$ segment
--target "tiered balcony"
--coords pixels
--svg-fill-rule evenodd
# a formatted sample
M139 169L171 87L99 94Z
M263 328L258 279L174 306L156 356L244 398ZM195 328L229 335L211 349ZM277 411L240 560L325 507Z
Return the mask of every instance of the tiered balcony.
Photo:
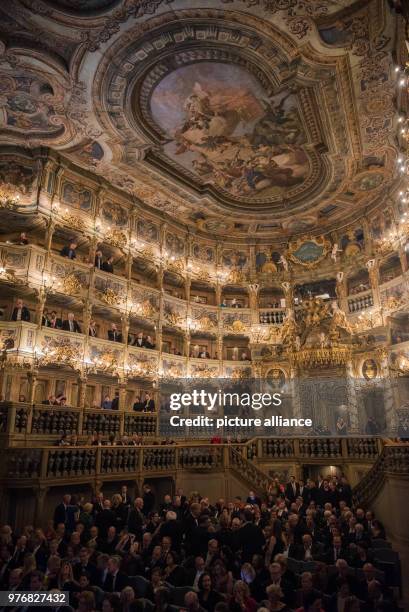
M30 486L34 484L61 485L71 482L88 483L94 479L102 482L116 479L125 475L138 479L153 476L174 476L180 470L214 472L232 469L240 474L243 479L268 485L272 480L267 474L268 468L285 464L290 466L321 465L323 461L332 460L343 470L349 465L373 464L382 451L381 445L373 438L360 438L349 444L344 439L332 448L330 440L320 440L312 446L304 439L293 439L290 444L280 439L264 439L260 438L245 444L223 444L217 445L184 443L170 446L123 446L37 447L13 448L9 449L2 473L3 482L19 487Z
M41 404L36 404L4 402L0 404L0 432L8 435L11 444L20 444L32 441L42 445L46 441L52 442L63 433L68 435L75 434L84 441L93 433L99 433L106 437L112 434L119 436L137 433L145 438L152 439L157 435L157 413L137 413L133 411L120 411L72 407L68 406L52 406Z

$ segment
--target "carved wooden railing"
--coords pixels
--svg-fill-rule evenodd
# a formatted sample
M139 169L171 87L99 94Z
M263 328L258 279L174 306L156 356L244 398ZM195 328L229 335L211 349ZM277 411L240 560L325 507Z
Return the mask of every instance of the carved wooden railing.
M409 443L392 443L384 446L383 451L374 464L357 486L353 490L353 498L355 503L364 506L369 506L373 501L381 490L388 475L396 475L408 477L409 471Z
M243 456L243 454L233 447L229 447L229 460L230 466L234 472L238 475L240 479L244 479L250 487L254 489L258 492L267 492L269 485L273 485L274 479L258 468L254 463Z
M138 413L127 411L117 411L97 409L85 409L67 406L62 407L39 404L34 405L10 402L2 402L0 406L0 433L16 434L17 439L21 433L26 437L33 435L37 436L58 437L62 433L88 437L95 432L107 436L111 434L120 435L131 435L135 433L147 437L155 437L157 433L157 424L158 418L156 413Z
M230 469L251 488L263 493L273 481L255 462L296 463L322 461L323 455L317 454L313 447L311 457L305 457L305 440L284 441L279 439L259 440L255 443L235 445L195 444L127 446L109 446L45 447L12 447L6 451L4 464L0 467L2 482L27 485L27 481L53 482L64 481L89 482L92 478L99 480L126 473L142 478L149 474L176 474L178 470L197 471L225 471ZM409 467L409 444L405 449L395 452L392 458L394 470L399 466L402 471ZM350 445L351 457L339 456L339 462L363 461L360 457L361 441ZM341 444L339 448L343 451L348 451L348 444ZM304 455L299 454L298 449L302 441ZM255 453L253 458L249 458L249 448ZM261 448L261 455L257 456L257 448ZM375 489L371 481L368 488ZM386 464L392 460L389 455ZM327 457L333 459L333 454ZM263 447L267 452L263 454Z

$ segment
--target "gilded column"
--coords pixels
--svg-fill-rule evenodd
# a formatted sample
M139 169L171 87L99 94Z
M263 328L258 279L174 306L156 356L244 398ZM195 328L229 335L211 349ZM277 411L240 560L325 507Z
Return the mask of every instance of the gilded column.
M374 306L379 307L380 306L379 285L379 277L378 264L376 259L371 259L366 262L366 266L368 270L369 277L372 290Z
M336 293L338 298L339 306L345 313L348 313L347 289L347 281L346 276L343 271L338 271L336 278Z
M285 281L281 283L282 288L283 288L286 307L288 310L288 308L292 308L293 304L293 287L291 283L287 281Z
M85 407L86 393L87 377L84 375L79 374L77 381L78 389L78 397L77 401L78 403L78 407L83 408Z
M356 393L354 372L353 363L351 359L349 359L346 364L346 379L347 387L348 407L349 429L349 433L357 433L359 430L359 422L358 405Z
M37 290L37 299L38 297L36 308L36 316L38 328L41 329L44 310L47 297L47 292L46 288L43 286Z
M251 310L251 318L252 324L259 324L258 313L258 298L260 286L257 282L252 284L248 285L249 291L249 306Z
M34 403L35 391L35 387L38 375L38 371L36 370L32 370L27 372L28 386L28 401L31 405L32 404Z

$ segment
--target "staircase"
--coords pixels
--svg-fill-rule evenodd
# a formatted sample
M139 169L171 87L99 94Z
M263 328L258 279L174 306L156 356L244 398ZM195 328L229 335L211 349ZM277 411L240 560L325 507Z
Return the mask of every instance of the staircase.
M229 451L229 465L234 474L248 485L249 489L253 490L259 494L264 496L270 485L274 484L274 479L261 470L251 461L243 456L241 452L230 446Z

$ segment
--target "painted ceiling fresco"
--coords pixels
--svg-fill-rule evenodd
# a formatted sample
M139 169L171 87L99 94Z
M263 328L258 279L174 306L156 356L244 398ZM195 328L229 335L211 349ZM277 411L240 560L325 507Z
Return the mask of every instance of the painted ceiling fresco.
M296 96L288 91L269 97L255 78L240 67L228 64L205 62L182 67L167 75L154 90L151 100L151 110L154 119L165 131L170 140L164 147L165 154L204 180L234 195L245 195L249 197L259 194L281 193L303 182L309 171L308 156L303 146L306 138L299 115Z
M152 0L145 2L118 0L3 0L0 9L0 146L49 147L138 200L150 211L211 236L220 235L241 238L280 239L316 231L330 232L397 190L396 168L399 146L396 137L396 104L397 80L392 64L405 62L404 29L387 3L376 0L218 0L177 0Z

